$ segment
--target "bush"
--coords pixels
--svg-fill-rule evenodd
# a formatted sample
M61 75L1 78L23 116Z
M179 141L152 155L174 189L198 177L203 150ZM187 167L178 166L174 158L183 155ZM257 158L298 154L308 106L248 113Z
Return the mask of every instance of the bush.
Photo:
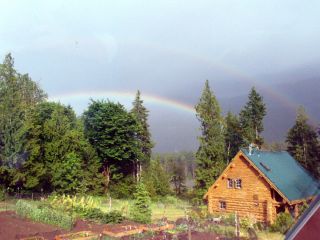
M223 223L227 225L231 225L234 226L235 224L235 214L231 213L232 214L225 215L223 218Z
M5 192L4 188L0 186L0 201L4 201L5 199Z
M114 223L112 224L121 223L124 219L124 218L121 213L121 212L115 210L107 213L102 212L101 210L97 208L92 208L94 209L88 209L83 213L82 211L82 216L87 219L91 220L95 220L105 224L107 224Z
M307 208L308 209L309 206L306 201L303 201L302 205L299 206L299 216L301 216L304 212Z
M73 219L68 214L55 210L52 209L48 206L44 204L37 204L33 202L29 202L24 200L19 200L16 204L16 211L18 215L31 219L35 221L49 224L61 227L61 228L70 229L73 225Z
M106 224L115 223L121 223L124 219L124 218L120 212L115 210L104 214L101 220L101 222Z
M277 218L274 224L272 226L271 224L270 230L274 232L279 232L283 234L286 233L291 226L294 222L293 218L292 217L289 213L282 213L278 214Z

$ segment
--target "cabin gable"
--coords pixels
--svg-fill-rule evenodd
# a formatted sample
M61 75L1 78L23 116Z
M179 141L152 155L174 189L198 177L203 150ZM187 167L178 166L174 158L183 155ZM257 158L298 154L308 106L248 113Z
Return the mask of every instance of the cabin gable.
M222 212L227 213L233 213L237 212L238 216L244 217L250 214L259 221L272 222L275 217L276 211L272 206L273 199L277 196L278 200L283 201L283 199L273 189L261 174L254 167L243 154L239 152L214 184L211 186L206 195L208 203L208 210L212 213Z

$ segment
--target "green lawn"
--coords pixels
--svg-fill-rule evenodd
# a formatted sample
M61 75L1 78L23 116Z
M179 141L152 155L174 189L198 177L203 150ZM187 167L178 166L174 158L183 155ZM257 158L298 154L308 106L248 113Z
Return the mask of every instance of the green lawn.
M15 208L16 200L14 199L9 199L11 200L1 201L0 204L0 211L4 211L15 210Z
M165 217L169 220L175 221L177 219L185 216L185 210L191 207L187 202L182 200L170 198L172 202L167 202L166 200L162 201L158 201L152 202L151 206L152 212L152 220L157 220ZM111 210L118 210L122 212L126 217L129 216L130 206L133 202L133 200L111 199ZM110 204L109 199L100 197L94 198L100 202L99 208L107 213L110 209Z

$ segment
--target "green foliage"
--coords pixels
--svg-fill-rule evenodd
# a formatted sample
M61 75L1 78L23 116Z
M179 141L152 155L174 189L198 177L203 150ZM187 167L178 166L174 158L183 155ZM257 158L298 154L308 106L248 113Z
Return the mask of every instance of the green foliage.
M69 193L82 192L82 193L86 191L85 187L86 187L83 183L84 178L82 174L82 172L81 159L73 152L69 153L67 153L65 157L61 163L57 164L57 166L54 166L55 173L53 176L52 181L54 189L57 189L58 192Z
M69 214L55 210L52 209L45 205L41 205L37 204L34 202L30 202L23 200L19 200L16 204L16 210L17 214L23 217L29 218L32 220L57 226L62 228L69 229L73 226L74 221L73 221L72 217L69 216Z
M139 170L140 166L141 165L145 167L149 164L151 156L151 150L154 145L151 140L151 135L149 130L148 117L148 111L143 105L143 101L140 97L140 92L138 89L135 99L133 103L133 107L131 111L132 114L136 120L137 124L138 124L139 128L136 135L137 140L139 143L140 150L142 154L141 155L139 161L137 161L136 168L137 174L140 174Z
M0 201L4 201L5 199L5 188L0 185Z
M230 112L229 111L225 119L226 126L225 135L226 149L227 157L229 161L233 158L240 149L240 147L244 145L244 140L243 138L241 125L239 120L238 117Z
M135 161L141 154L139 144L135 136L139 130L139 127L134 117L126 111L123 105L110 102L100 101L92 101L88 109L84 114L84 128L86 136L97 152L102 164L103 170L105 191L111 180L116 182L124 177L133 173L135 165Z
M39 104L28 114L27 119L21 132L23 143L23 148L28 155L17 176L23 184L25 188L32 190L38 191L42 188L48 191L54 190L58 192L65 193L87 192L100 187L102 176L98 172L100 166L94 150L86 140L77 120L74 112L70 107L66 107L58 103L53 103L48 102Z
M305 210L309 208L309 206L305 200L304 200L302 204L302 205L299 206L299 216L301 216L305 211Z
M14 185L20 186L21 185L19 181L16 177L17 172L16 169L21 165L25 158L26 154L21 147L20 131L23 127L27 113L37 104L45 100L46 99L46 95L34 81L26 74L19 74L14 68L14 60L10 53L5 56L3 64L0 64L0 139L0 183L7 187Z
M288 143L287 150L295 159L299 161L302 166L309 171L318 178L320 178L320 145L317 136L316 130L311 126L307 123L308 117L301 106L298 110L296 121L294 126L289 130L286 141Z
M124 218L121 213L121 212L116 210L105 213L98 208L89 208L83 209L75 208L77 214L78 214L86 219L100 222L104 224L114 224L121 223L124 219Z
M207 80L199 102L195 107L197 113L197 117L201 125L201 135L199 138L200 145L196 154L196 162L197 166L196 173L196 184L195 189L199 198L202 198L204 194L211 185L218 177L226 165L225 156L225 152L224 125L219 104L216 98L210 88L208 80Z
M154 198L164 196L171 193L169 181L169 177L167 173L162 166L159 159L158 158L154 160L151 160L150 164L145 171L144 170L142 180L145 185L147 190L150 194L151 198Z
M104 214L102 218L101 217L101 222L107 224L112 224L121 223L124 219L124 218L121 213L121 212L115 210Z
M98 221L102 223L120 223L124 219L120 211L113 211L106 213L102 211L97 207L101 205L101 202L97 200L90 196L72 196L62 194L64 195L51 195L48 199L49 205L54 209L66 212L70 213L68 214L76 213L77 215L86 219Z
M21 149L19 132L24 123L27 112L31 109L38 103L43 102L46 98L46 94L39 88L38 84L32 81L30 77L26 74L23 75L17 72L14 68L14 60L10 53L5 56L3 64L0 64L0 119L0 165L5 165L11 167L19 166L24 159L24 153Z
M234 225L235 223L235 214L231 213L223 216L223 220L224 224L229 225Z
M151 200L147 191L143 183L139 182L136 188L136 191L134 195L135 199L132 207L130 210L130 215L133 220L138 222L145 223L150 223L151 221L151 214L152 214L150 206L151 202Z
M132 176L128 176L118 181L111 184L109 188L110 194L113 198L124 199L128 199L133 198L133 196L135 189L136 183L133 177Z
M86 212L86 209L90 209L97 208L100 204L101 203L93 198L94 197L88 196L79 196L81 197L67 195L63 194L64 195L51 195L48 199L48 201L51 207L55 209L58 209L66 211L70 211L74 208L77 209L81 209Z
M274 232L279 232L283 234L287 232L294 222L294 220L290 214L291 213L279 213L276 219L276 220L272 226L271 224L270 230Z
M261 146L263 142L263 139L260 134L264 130L263 123L263 119L266 114L266 107L263 101L263 97L256 91L254 87L253 87L250 92L248 97L249 99L245 106L240 112L240 121L244 139L246 145L253 143L257 144L257 145Z

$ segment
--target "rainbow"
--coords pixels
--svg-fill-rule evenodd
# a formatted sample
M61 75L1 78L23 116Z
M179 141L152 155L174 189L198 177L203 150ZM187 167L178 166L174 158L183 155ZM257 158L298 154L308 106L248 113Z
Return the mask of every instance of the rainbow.
M202 56L200 56L191 52L173 48L167 48L161 45L149 42L139 40L138 42L133 39L126 40L121 42L124 44L130 44L135 46L139 46L153 50L157 50L166 55L179 55L186 59L190 59L210 68L218 69L240 81L249 83L251 86L255 86L259 89L262 89L275 99L282 105L294 111L296 111L298 104L293 99L289 99L288 97L281 94L270 87L259 83L257 79L231 66L224 64ZM132 91L103 91L100 90L96 91L88 91L84 92L82 91L62 94L60 95L55 95L48 100L56 101L60 101L64 103L76 102L80 101L89 100L90 98L95 99L103 98L115 101L133 101L136 93ZM177 100L143 92L142 97L146 104L155 104L165 106L174 109L190 113L195 114L194 106Z
M139 46L150 49L154 50L158 50L158 51L167 55L177 55L181 56L186 59L190 59L196 62L201 63L201 65L206 66L209 68L218 69L240 81L249 83L250 85L264 90L272 97L278 101L282 105L291 109L295 112L299 104L294 101L293 99L289 99L288 97L281 94L272 88L266 85L259 83L256 78L234 67L224 64L220 61L213 61L213 60L198 54L193 53L190 51L185 51L180 49L164 47L163 45L157 44L153 42L143 41L140 38L138 42L133 39L127 39L121 42L130 45ZM214 86L211 85L211 86L214 91Z
M121 100L133 102L137 92L125 91L87 91L85 92L79 92L69 93L58 95L53 96L48 99L50 101L60 102L67 103L74 102L91 99L95 100L100 99L107 99L117 101ZM168 107L175 110L183 111L189 113L195 114L194 106L172 99L167 98L160 96L142 93L141 98L145 104L150 104L163 106Z

